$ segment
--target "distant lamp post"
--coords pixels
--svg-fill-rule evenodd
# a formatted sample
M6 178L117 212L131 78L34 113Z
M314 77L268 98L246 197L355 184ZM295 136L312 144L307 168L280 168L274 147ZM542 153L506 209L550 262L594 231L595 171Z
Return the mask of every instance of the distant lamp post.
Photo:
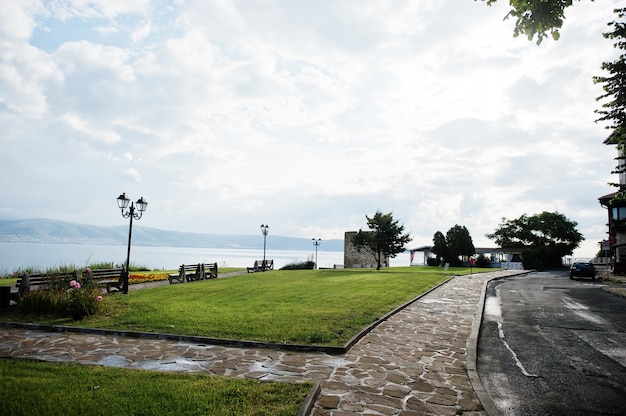
M128 294L129 275L130 255L133 219L139 220L147 208L147 203L142 196L134 203L127 198L125 192L117 198L118 207L120 208L123 218L130 218L129 232L128 237L128 243L126 263L122 275L123 283L123 293Z
M266 257L266 241L267 235L269 231L269 225L265 224L261 224L260 228L262 233L264 237L263 256L263 260L262 267L263 271L265 271Z
M312 240L313 244L315 247L315 269L319 270L318 263L318 248L321 244L322 239L317 239L313 238Z

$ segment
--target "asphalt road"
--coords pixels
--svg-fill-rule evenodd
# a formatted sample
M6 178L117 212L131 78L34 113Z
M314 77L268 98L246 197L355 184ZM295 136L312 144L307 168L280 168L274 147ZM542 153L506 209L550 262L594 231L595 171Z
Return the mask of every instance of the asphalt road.
M491 282L488 287L478 349L477 369L483 385L500 415L626 415L626 299L603 289L604 284L589 279L571 280L566 272L541 272Z

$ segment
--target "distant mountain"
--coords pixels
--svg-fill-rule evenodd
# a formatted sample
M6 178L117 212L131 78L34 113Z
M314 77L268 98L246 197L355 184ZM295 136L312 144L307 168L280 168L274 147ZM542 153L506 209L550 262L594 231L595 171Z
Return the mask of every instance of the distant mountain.
M7 242L50 243L71 244L93 244L116 245L128 244L128 226L104 227L78 224L46 219L28 219L26 220L0 220L0 242ZM263 239L261 235L222 235L168 231L133 224L132 244L142 246L187 247L241 249L257 249L263 247ZM282 250L309 250L312 245L311 239L268 235L267 240L268 248ZM335 239L322 241L321 251L343 251L343 240Z

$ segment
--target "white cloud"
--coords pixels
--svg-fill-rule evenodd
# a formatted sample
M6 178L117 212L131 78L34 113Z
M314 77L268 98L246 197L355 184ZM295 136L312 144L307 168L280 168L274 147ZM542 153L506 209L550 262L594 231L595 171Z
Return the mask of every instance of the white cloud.
M272 234L341 239L344 231L365 227L365 216L379 210L392 211L413 235L415 245L429 244L435 231L446 232L453 224L467 225L477 245L493 245L483 235L494 230L502 217L513 218L525 213L556 210L577 221L588 240L582 254L593 255L596 242L605 237L605 213L596 198L609 192L614 151L601 143L608 132L594 122L600 87L590 82L603 61L615 57L611 43L601 37L618 1L580 3L570 8L560 42L546 41L540 46L511 36L513 21L501 21L509 7L503 0L490 8L472 1L332 2L299 3L277 0L241 3L226 1L67 1L57 2L5 2L0 27L0 141L3 147L0 163L7 172L0 183L12 197L7 201L31 201L33 189L46 203L1 207L0 216L48 217L105 225L118 224L118 215L109 203L124 190L133 198L144 196L150 201L150 210L141 222L156 228L230 234L254 233L262 221L272 224ZM88 202L83 212L67 209L66 191ZM19 169L18 161L27 159L33 164L30 170Z
M91 138L105 142L115 142L120 140L120 136L114 132L99 130L91 127L83 120L78 116L74 114L66 114L61 117L61 120L74 130L78 132L83 133L87 136Z

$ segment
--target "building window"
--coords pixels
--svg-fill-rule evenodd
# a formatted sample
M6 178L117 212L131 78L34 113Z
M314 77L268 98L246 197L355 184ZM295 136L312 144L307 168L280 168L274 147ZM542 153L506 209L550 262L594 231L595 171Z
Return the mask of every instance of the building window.
M612 213L611 211L612 220L620 221L622 220L626 220L626 207L614 207L611 209Z

